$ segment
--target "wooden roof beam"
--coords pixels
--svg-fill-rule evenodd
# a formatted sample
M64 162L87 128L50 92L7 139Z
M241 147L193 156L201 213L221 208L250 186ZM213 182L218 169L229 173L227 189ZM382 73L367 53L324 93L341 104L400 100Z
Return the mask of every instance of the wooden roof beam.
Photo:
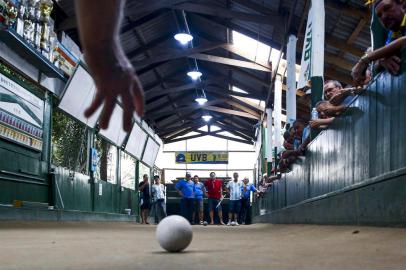
M211 5L205 4L183 3L185 4L181 4L172 6L172 9L183 10L190 12L202 14L222 18L233 20L241 20L261 24L273 25L273 21L270 20L270 16L265 16L256 14L241 12L234 11L218 6ZM282 20L285 18L276 12L273 15L275 20Z
M225 45L224 43L211 43L206 45L198 46L196 47L183 50L174 50L169 53L164 53L156 55L148 59L137 62L133 62L134 66L136 67L140 67L147 66L153 64L167 61L181 58L186 57L187 57L194 54L208 51L221 47Z
M159 37L149 42L144 45L134 49L126 53L128 58L131 59L138 55L143 53L146 50L151 50L155 48L171 38L173 38L173 34L172 33L170 34L166 34Z
M194 58L199 60L217 63L227 65L236 66L241 68L245 68L252 69L265 72L272 72L272 68L267 68L255 63L246 61L239 60L212 55L198 53L198 54L189 55L188 57L190 58Z
M238 116L253 119L258 120L261 118L252 115L248 113L234 110L226 109L221 107L211 106L205 106L204 109L206 110L218 112L224 114L226 114Z

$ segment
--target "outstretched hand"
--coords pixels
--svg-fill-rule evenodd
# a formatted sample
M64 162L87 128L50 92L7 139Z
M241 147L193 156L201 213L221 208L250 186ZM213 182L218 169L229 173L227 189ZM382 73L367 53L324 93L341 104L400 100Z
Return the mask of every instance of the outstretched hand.
M121 96L123 107L123 129L127 132L131 131L133 112L136 111L139 116L143 116L144 108L144 93L140 82L130 62L120 48L107 48L105 52L100 52L94 56L92 54L86 55L86 60L93 78L95 82L97 90L96 95L92 103L85 112L85 116L89 117L96 112L99 107L103 105L103 109L99 122L100 128L104 129L108 128L109 122L119 96Z
M316 128L320 126L322 124L317 120L319 119L314 119L316 120L311 120L310 119L309 124L311 128Z
M366 73L368 66L367 64L361 61L360 60L353 68L351 74L353 78L354 82L356 86L362 86L366 80Z

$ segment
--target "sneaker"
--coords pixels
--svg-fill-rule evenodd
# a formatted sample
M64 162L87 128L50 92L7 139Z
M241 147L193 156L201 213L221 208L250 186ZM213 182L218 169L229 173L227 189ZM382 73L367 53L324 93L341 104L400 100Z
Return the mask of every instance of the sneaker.
M205 223L202 221L200 221L200 225L203 225Z
M240 225L236 220L235 225L235 226L239 226Z
M231 221L228 221L227 226L231 226Z

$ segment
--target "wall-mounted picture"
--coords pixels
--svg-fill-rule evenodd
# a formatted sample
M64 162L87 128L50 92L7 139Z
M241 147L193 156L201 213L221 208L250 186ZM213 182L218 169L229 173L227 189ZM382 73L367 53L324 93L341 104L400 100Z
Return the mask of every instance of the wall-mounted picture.
M38 150L42 149L44 101L5 76L0 73L0 135L1 137Z

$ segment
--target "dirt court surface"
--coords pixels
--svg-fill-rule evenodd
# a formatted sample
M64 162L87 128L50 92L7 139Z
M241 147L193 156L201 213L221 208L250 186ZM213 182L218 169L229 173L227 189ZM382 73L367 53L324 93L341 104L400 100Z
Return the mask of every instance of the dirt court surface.
M193 226L194 235L192 243L184 253L171 254L163 251L155 239L155 226L146 226L128 223L42 222L0 222L0 269L98 269L164 269L175 270L190 269L194 270L229 269L296 269L329 270L338 269L342 270L359 269L371 270L376 269L406 269L406 229L362 227L314 226L306 225L266 225L262 224L236 227L216 226Z

